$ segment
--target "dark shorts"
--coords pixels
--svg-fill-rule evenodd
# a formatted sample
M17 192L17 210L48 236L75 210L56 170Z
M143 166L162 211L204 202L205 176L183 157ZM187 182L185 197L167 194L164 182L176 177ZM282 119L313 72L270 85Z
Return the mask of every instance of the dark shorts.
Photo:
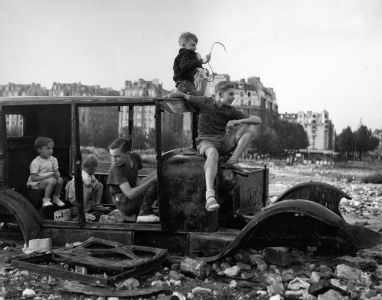
M229 154L235 150L237 146L237 142L236 137L237 133L243 125L240 125L235 127L231 130L225 136L201 135L197 138L197 149L200 155L205 155L205 151L210 148L214 148L218 151L219 155L225 155Z
M189 81L184 81L186 80L178 82L176 84L177 91L184 93L186 93L193 96L203 96L202 94L198 92L196 87L195 84Z

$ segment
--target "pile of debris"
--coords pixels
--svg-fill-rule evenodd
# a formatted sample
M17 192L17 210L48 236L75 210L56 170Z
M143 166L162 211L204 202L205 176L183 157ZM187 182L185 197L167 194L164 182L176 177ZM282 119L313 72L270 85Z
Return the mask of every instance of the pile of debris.
M91 297L86 299L103 299L116 300L121 298L150 299L267 299L275 300L280 299L317 299L321 300L332 299L361 299L382 300L382 264L382 251L379 249L359 251L356 257L349 257L321 256L316 247L309 247L305 252L281 247L270 247L261 250L249 249L241 249L233 255L211 263L207 263L200 258L176 257L167 256L166 261L154 268L133 277L120 279L108 286L97 287L66 280L57 273L55 278L46 274L38 275L28 283L19 279L34 276L35 268L23 271L18 268L7 266L0 271L0 280L3 286L0 292L0 299L6 298L45 299L71 299L66 297L67 293L85 294ZM17 266L17 261L38 257L35 252L12 261L12 266ZM45 283L49 287L54 288L56 293L48 294L41 290L41 283ZM82 275L87 273L85 266L81 268L70 268L69 271ZM45 252L48 248L36 252L44 252L47 256L51 251ZM55 263L51 262L45 266L50 267ZM44 244L48 247L52 245L48 242ZM66 263L57 263L62 267ZM76 246L81 247L86 242ZM18 287L17 291L11 288ZM30 282L36 282L35 286ZM58 289L61 293L57 294Z

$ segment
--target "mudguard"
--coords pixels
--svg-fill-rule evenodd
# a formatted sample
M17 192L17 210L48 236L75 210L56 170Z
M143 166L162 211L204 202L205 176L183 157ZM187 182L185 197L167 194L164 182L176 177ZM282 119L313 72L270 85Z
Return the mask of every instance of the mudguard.
M298 199L296 200L286 200L262 209L254 214L253 218L240 233L220 254L209 257L199 258L209 262L211 262L225 257L236 251L241 247L261 248L282 246L296 248L303 248L308 246L312 246L333 248L339 251L349 253L354 253L359 250L372 247L382 242L381 236L377 233L369 229L359 226L347 224L343 219L327 208L314 202Z
M7 209L10 213L14 215L20 227L23 234L24 240L27 244L31 239L41 238L42 235L41 230L41 225L43 220L36 210L27 199L17 192L10 189L6 189L5 192L0 192L0 204Z
M276 201L277 202L289 199L303 199L315 202L322 205L326 207L335 213L342 218L343 218L339 210L339 204L340 200L344 197L348 199L352 199L350 196L339 189L331 185L321 182L307 182L305 183L297 184L284 192Z

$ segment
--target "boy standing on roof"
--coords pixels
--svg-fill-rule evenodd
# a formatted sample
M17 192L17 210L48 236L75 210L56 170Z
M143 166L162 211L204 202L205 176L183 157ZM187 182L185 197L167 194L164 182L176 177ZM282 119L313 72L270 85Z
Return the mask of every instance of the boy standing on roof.
M241 112L232 107L232 103L234 99L235 92L233 83L222 81L215 86L215 98L209 98L202 96L191 96L187 94L179 92L175 92L166 96L168 98L182 98L189 101L195 107L200 110L198 128L197 149L199 153L207 158L204 166L206 182L206 207L207 211L215 211L220 207L215 198L214 183L217 172L218 162L219 155L223 155L232 154L226 164L225 168L229 169L242 176L248 176L248 171L239 166L239 158L251 141L255 132L255 126L262 123L261 119L255 116L250 116ZM226 127L231 130L226 134Z
M202 64L205 64L209 62L212 56L209 53L204 59L200 59L200 56L195 52L198 41L198 39L194 33L186 32L182 33L179 39L179 44L181 47L179 53L175 59L173 67L174 73L173 78L176 84L176 87L179 92L187 93L191 95L200 95L194 83L194 76L196 72L197 68L202 68Z

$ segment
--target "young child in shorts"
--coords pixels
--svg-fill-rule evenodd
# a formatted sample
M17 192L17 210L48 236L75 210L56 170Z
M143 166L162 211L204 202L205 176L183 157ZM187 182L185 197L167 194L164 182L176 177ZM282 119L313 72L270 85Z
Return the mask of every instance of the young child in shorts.
M52 202L58 206L63 206L66 204L59 199L61 190L63 185L63 181L59 172L58 162L56 158L52 156L53 153L54 143L52 139L47 137L38 137L33 145L39 154L32 162L30 166L30 177L28 178L27 187L34 189L43 189L45 190L42 207L51 206ZM53 202L51 196L53 191Z
M203 59L195 52L198 41L198 39L195 34L189 32L185 32L181 34L179 40L179 44L181 48L176 58L175 58L173 67L174 73L173 80L175 81L177 90L181 92L187 93L191 95L201 95L198 91L194 83L194 76L198 68L202 68L202 64L205 64L209 62L211 58L210 54Z
M197 149L200 154L206 157L205 167L204 165L206 184L206 211L216 211L220 206L215 198L214 182L217 172L219 155L231 155L225 166L226 169L230 169L237 174L243 176L248 176L248 171L239 166L239 158L251 141L255 133L255 126L262 123L261 119L255 116L250 116L242 112L235 109L232 105L235 95L234 84L226 81L221 81L215 87L215 98L209 98L202 96L191 96L187 94L179 92L175 92L166 96L169 98L182 98L189 101L195 107L200 111L199 117L198 128ZM226 133L226 128L231 130Z
M93 154L91 154L85 158L82 165L82 173L83 191L84 211L88 212L92 210L96 207L101 207L101 203L103 190L103 184L98 181L95 177L94 174L96 170L100 163L98 158ZM73 205L78 206L78 202L75 196L75 187L74 176L73 179L67 184L66 188L67 194L67 198Z

